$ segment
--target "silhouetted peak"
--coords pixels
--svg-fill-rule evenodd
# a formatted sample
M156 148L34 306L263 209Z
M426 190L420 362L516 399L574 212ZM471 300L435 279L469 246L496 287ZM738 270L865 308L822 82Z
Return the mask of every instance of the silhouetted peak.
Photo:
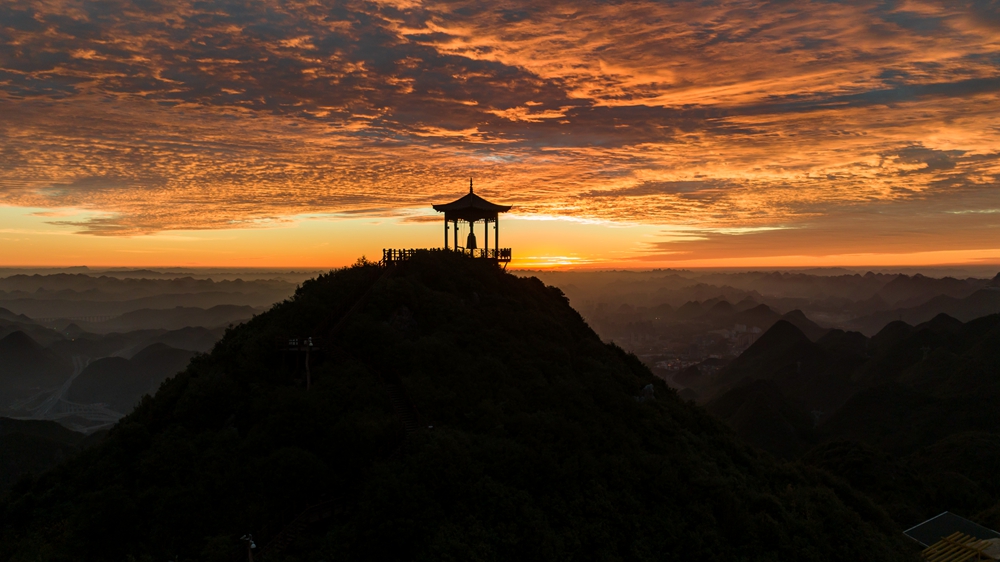
M830 351L841 352L849 352L859 354L863 353L868 344L868 338L859 332L853 331L846 331L839 329L831 329L816 342Z
M0 308L0 319L17 322L24 322L33 323L34 321L29 317L23 314L16 314L9 310L4 308Z
M914 331L912 326L900 320L896 320L889 323L870 339L869 345L876 348L891 345L901 340Z
M839 339L844 336L847 332L841 329L837 328L832 328L823 336L816 342L821 344L828 343Z
M83 334L88 333L76 323L71 323L62 330L62 333L70 337L76 337Z
M953 332L962 328L965 324L961 321L942 312L933 318L922 324L917 324L917 329L925 328L937 332Z
M783 315L782 314L782 318L791 322L796 320L801 321L810 321L802 311L798 309L795 309Z
M674 310L670 304L666 303L663 303L653 307L653 311L658 314L668 314Z
M752 347L769 347L777 345L785 345L802 341L810 341L804 332L794 324L783 319L776 322L754 343Z
M741 316L747 318L773 318L779 314L765 304L758 304L758 305L740 313Z
M888 304L884 298L877 293L869 298L858 302L858 304L869 308L877 308L884 305Z
M998 273L992 280L990 284L992 286L1000 287L1000 273Z
M796 326L810 339L816 341L828 331L811 320L800 310L796 309L782 315L781 319L788 321Z
M11 333L0 340L0 350L16 350L20 351L27 350L34 350L41 349L41 345L39 344L27 334L19 330Z
M710 312L715 313L730 313L734 311L733 305L727 301L723 300L716 303L711 307Z
M142 361L154 356L167 352L174 351L181 351L176 348L161 342L156 342L147 346L141 350L132 357L132 361Z
M704 311L701 303L694 301L689 301L677 309L676 313L679 317L688 318L702 314Z
M148 367L155 368L167 364L185 363L199 353L190 350L177 348L161 342L157 342L149 345L131 357L131 363L143 369Z

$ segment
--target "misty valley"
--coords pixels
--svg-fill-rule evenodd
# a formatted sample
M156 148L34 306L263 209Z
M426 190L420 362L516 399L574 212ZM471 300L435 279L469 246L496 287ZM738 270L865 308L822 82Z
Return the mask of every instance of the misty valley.
M293 292L299 275L290 278L244 279L174 276L162 272L120 270L105 272L14 273L0 279L0 415L16 419L53 420L71 430L88 433L107 428L134 408L144 394L153 394L165 379L184 369L194 355L209 351L228 326L240 323Z

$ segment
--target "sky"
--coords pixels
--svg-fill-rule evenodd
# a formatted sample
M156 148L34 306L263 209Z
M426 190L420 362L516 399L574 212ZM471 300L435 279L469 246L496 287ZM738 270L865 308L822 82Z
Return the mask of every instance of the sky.
M462 197L472 176L478 195L514 208L501 218L500 241L520 267L739 267L892 266L1000 263L1000 2L947 1L849 2L635 1L314 1L0 0L0 265L342 266L386 248L435 247L443 242L441 218L429 206Z

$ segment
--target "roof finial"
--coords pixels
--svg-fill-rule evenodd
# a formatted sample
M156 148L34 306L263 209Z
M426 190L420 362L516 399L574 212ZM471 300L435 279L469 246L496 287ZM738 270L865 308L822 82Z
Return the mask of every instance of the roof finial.
M470 186L469 184L470 190L470 194L473 193L473 179L474 178L470 177Z

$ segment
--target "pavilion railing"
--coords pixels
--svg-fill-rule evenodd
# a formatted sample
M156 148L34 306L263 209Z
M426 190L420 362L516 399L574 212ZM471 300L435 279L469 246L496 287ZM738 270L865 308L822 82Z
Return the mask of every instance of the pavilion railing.
M471 249L460 248L456 250L457 251L476 258L484 258L491 259L503 262L509 262L511 259L511 248L487 249L482 248L478 249Z
M383 257L381 261L382 265L387 265L391 263L406 261L415 255L418 250L416 249L383 249Z
M475 249L471 250L463 248L459 248L453 251L460 252L475 258L484 258L506 263L511 261L512 252L511 248L489 249ZM416 249L383 249L383 256L380 264L387 265L393 263L405 261L413 257L418 250Z

